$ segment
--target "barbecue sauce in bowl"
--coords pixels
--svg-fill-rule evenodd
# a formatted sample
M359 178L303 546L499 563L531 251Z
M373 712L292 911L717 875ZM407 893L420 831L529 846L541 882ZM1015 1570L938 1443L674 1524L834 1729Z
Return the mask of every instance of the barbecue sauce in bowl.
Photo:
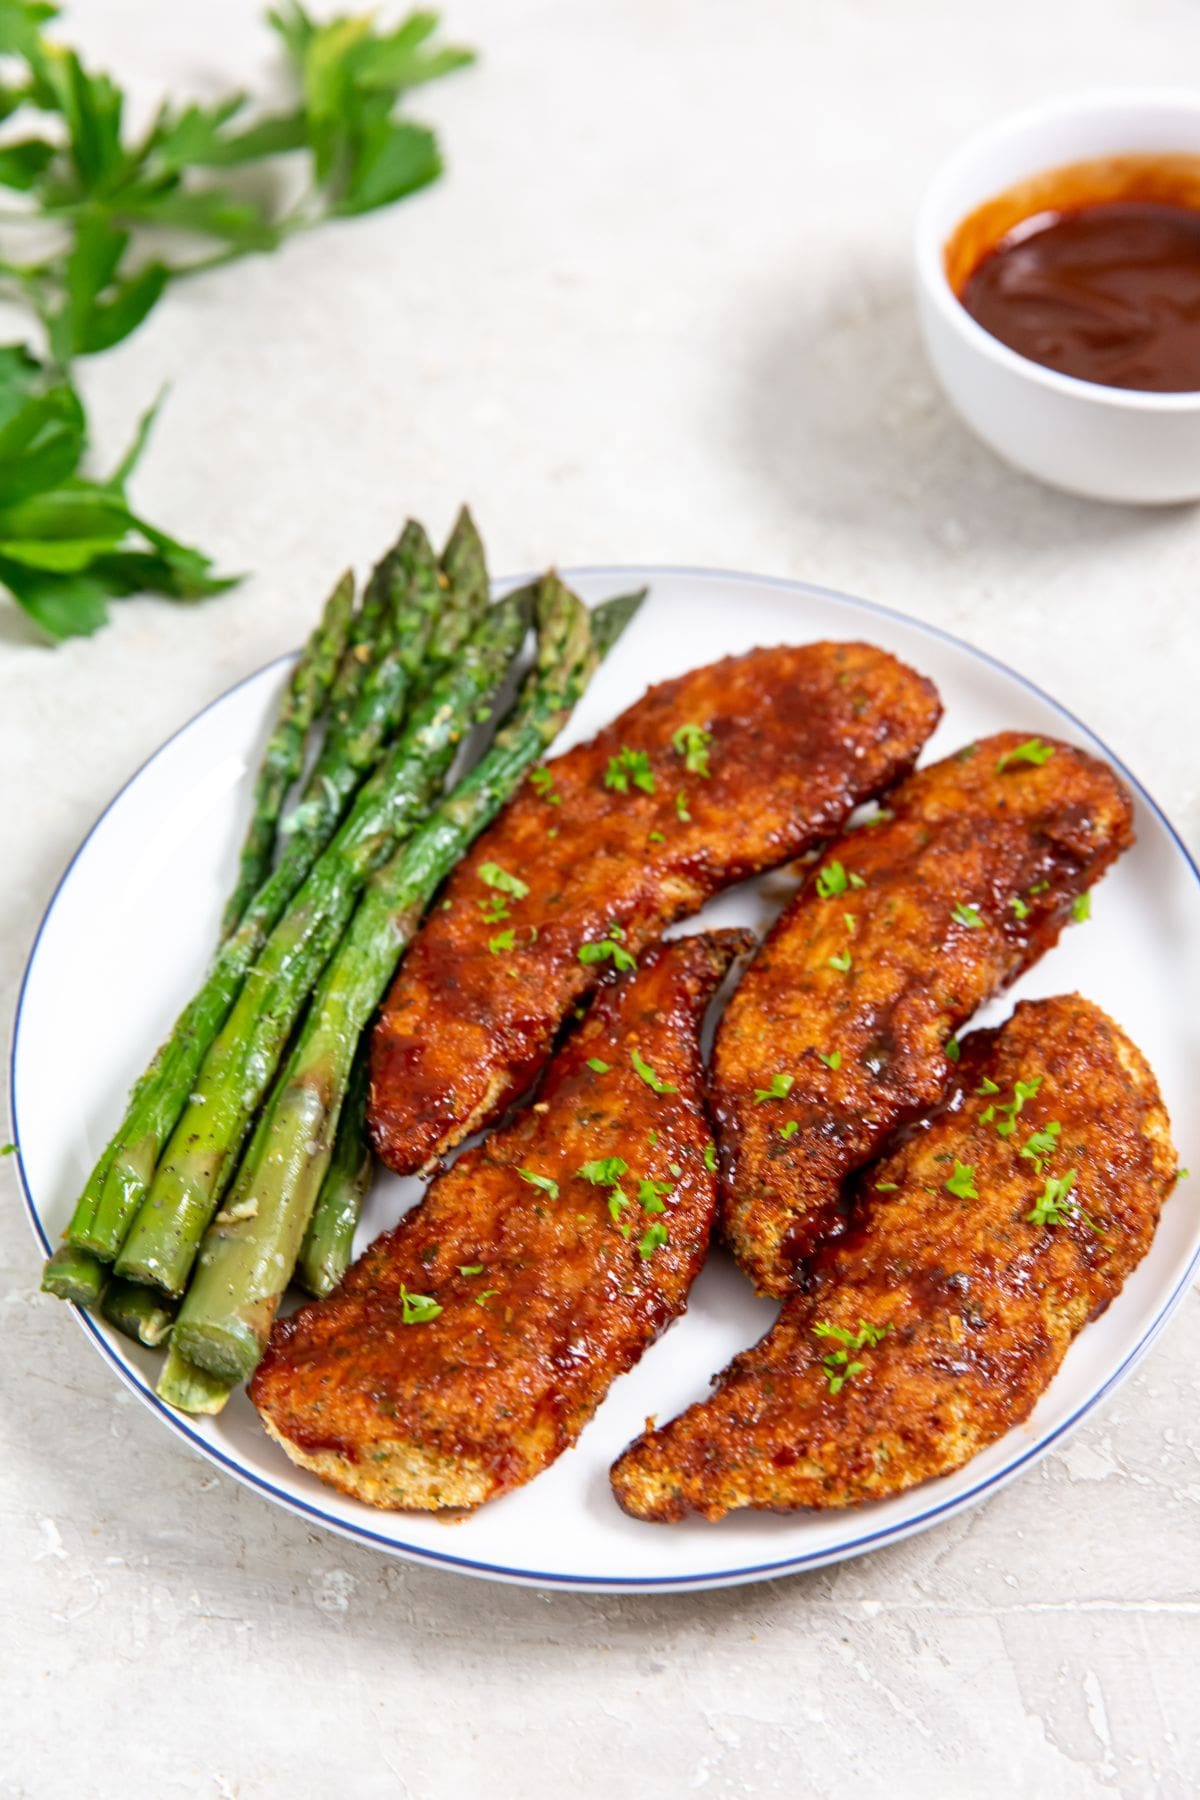
M947 278L962 306L986 331L1022 356L1060 373L1105 386L1166 393L1200 391L1200 155L1118 157L1046 171L984 204L961 223L944 249Z

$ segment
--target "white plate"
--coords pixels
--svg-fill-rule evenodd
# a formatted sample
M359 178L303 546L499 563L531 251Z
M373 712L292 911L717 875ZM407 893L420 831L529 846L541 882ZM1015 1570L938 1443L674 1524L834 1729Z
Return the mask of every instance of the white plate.
M924 1528L999 1486L1069 1430L1134 1366L1181 1297L1200 1256L1200 1179L1171 1198L1150 1253L1107 1313L1081 1335L1031 1419L951 1476L889 1501L822 1515L736 1515L719 1524L645 1525L623 1515L609 1494L608 1467L651 1412L665 1419L706 1391L709 1375L764 1331L773 1316L722 1255L714 1255L695 1288L689 1312L612 1391L576 1447L533 1484L461 1522L373 1511L295 1469L263 1433L243 1393L214 1421L176 1416L152 1394L156 1358L83 1313L82 1327L135 1392L178 1435L255 1490L311 1520L398 1555L467 1573L534 1585L635 1591L698 1588L743 1582L843 1559ZM230 690L172 738L121 791L86 839L57 887L32 949L18 1005L10 1081L20 1168L33 1228L46 1248L58 1240L84 1177L119 1114L126 1091L199 979L233 873L252 766L290 659L281 659ZM731 574L651 568L567 572L589 601L648 582L651 597L581 703L560 747L588 736L656 680L756 644L861 637L897 653L937 682L947 711L927 757L1004 726L1065 737L1120 763L1073 716L1004 666L936 629L862 601L810 587ZM1079 989L1110 1011L1152 1060L1174 1119L1181 1162L1200 1168L1200 1146L1187 1103L1200 1087L1200 873L1150 796L1122 769L1136 792L1138 842L1095 894L1093 921L1077 928L983 1019L1005 1018L1014 999ZM765 924L787 888L776 876L715 901L702 922ZM416 1197L418 1184L389 1176L376 1182L360 1234L364 1244ZM72 1079L62 1080L68 1041Z

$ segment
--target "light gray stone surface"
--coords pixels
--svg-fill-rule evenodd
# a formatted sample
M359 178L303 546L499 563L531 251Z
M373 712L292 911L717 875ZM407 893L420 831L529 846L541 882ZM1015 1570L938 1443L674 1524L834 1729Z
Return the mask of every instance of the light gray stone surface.
M500 571L544 562L675 560L790 574L864 593L961 632L1048 686L1124 754L1196 846L1200 532L1194 513L1106 510L1037 489L977 448L946 410L919 355L908 285L909 220L934 162L979 121L1068 85L1171 80L1200 63L1200 10L1187 0L1015 1L896 0L455 0L450 24L485 60L416 106L442 126L452 172L440 187L389 214L331 230L174 294L136 339L86 370L100 451L112 453L162 381L173 389L137 487L145 509L254 575L233 597L190 611L130 602L102 637L49 652L0 610L0 761L5 799L0 958L7 1014L39 914L70 852L116 787L181 719L303 634L329 572L380 545L404 508L444 526L461 495L475 504ZM838 1796L1190 1796L1199 1788L1200 1310L1194 1294L1120 1397L1038 1468L986 1505L901 1547L828 1573L708 1596L643 1599L563 1597L489 1586L398 1564L308 1529L195 1460L125 1394L57 1306L36 1296L37 1264L9 1165L1 1169L0 1792L7 1796L413 1796ZM79 0L69 25L149 102L163 84L203 91L269 79L272 49L249 0ZM97 1054L63 1023L63 1060Z

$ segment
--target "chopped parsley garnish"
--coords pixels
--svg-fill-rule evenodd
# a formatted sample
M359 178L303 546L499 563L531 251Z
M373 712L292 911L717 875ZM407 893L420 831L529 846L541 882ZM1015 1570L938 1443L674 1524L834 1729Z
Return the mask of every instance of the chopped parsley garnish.
M1008 903L1017 920L1023 922L1029 917L1031 909L1025 900L1018 896L1013 896Z
M796 1079L793 1075L777 1071L772 1077L769 1087L755 1089L755 1103L762 1103L777 1098L785 1098L790 1092Z
M969 903L957 903L952 911L952 917L954 921L970 929L978 929L983 927L983 921L977 905Z
M656 1219L643 1233L637 1245L639 1255L645 1260L652 1258L656 1251L668 1243L668 1231L666 1225Z
M9 1142L0 1147L0 1156L7 1156L15 1154L17 1147L14 1142Z
M842 1060L841 1052L835 1050L828 1054L817 1052L819 1061L832 1071L836 1071L840 1068Z
M672 745L676 753L684 757L687 771L707 778L710 774L708 762L708 748L713 734L695 723L688 722L679 727L672 735Z
M848 973L852 966L852 956L848 949L827 958L828 966L841 973Z
M594 1185L608 1186L617 1183L628 1171L628 1164L620 1156L591 1160L580 1167L576 1172L578 1177Z
M665 841L663 832L657 830L653 830L648 835L648 843L658 844Z
M704 1166L708 1172L715 1172L717 1164L715 1144L710 1140L704 1147L703 1158Z
M465 1277L475 1276L484 1272L484 1265L480 1264L473 1265L458 1265L458 1272Z
M549 804L554 805L561 804L561 797L554 789L553 783L554 779L550 771L544 767L537 767L530 771L529 779L536 792Z
M644 751L634 751L624 746L618 754L610 758L604 777L604 787L623 793L628 793L631 785L649 794L656 792L654 776L650 766L648 754Z
M1036 1173L1040 1176L1043 1172L1044 1162L1054 1155L1058 1147L1058 1140L1061 1129L1059 1121L1051 1121L1043 1128L1033 1132L1019 1151L1019 1155L1034 1162Z
M884 1183L875 1183L873 1190L875 1192L887 1192L898 1191L898 1184L893 1182L888 1182Z
M432 1296L410 1293L404 1284L401 1284L400 1291L402 1307L402 1324L407 1325L415 1325L432 1321L443 1312L443 1308Z
M620 1216L623 1209L627 1207L629 1203L628 1198L619 1186L614 1186L610 1193L607 1203L609 1214L616 1223L620 1224ZM624 1235L628 1236L629 1227L623 1227Z
M509 895L518 900L525 898L530 891L528 884L505 870L497 864L489 861L482 864L478 872L481 880L489 887Z
M577 953L579 961L585 965L599 962L610 957L616 970L620 972L636 969L637 965L636 957L621 946L626 932L615 923L610 926L608 935L603 939L582 943Z
M977 1095L993 1095L1001 1092L1000 1086L991 1079L985 1075L980 1084L975 1091Z
M1078 1219L1097 1235L1104 1236L1105 1232L1087 1213L1083 1212L1076 1199L1071 1198L1078 1170L1070 1169L1061 1177L1047 1177L1042 1194L1026 1217L1027 1221L1042 1225L1055 1226Z
M643 1178L638 1185L638 1203L647 1214L658 1214L665 1211L665 1198L672 1192L672 1183Z
M640 1055L637 1049L633 1047L630 1054L633 1068L645 1084L656 1094L673 1094L679 1091L676 1086L662 1080L653 1069Z
M1020 764L1043 766L1054 754L1054 747L1045 743L1039 738L1035 737L1002 754L996 764L996 772L1001 773L1010 767Z
M956 1197L963 1199L978 1199L978 1194L974 1181L974 1165L966 1165L956 1160L952 1176L944 1184L946 1190Z
M870 1347L876 1347L888 1333L891 1325L873 1326L860 1318L857 1333L821 1320L812 1326L813 1335L822 1340L833 1340L844 1347L827 1353L821 1360L831 1396L838 1394L846 1382L862 1371L866 1365L862 1360L850 1361L851 1353Z
M509 928L489 938L488 947L491 954L498 955L510 951L515 947L516 937L514 928Z
M1027 891L1031 898L1049 890L1050 883L1048 879L1043 879L1032 885Z
M495 1297L499 1290L485 1290L475 1297L475 1304L482 1307L491 1298Z
M841 861L833 860L823 866L818 872L816 879L816 889L821 899L830 899L845 892L848 887L861 890L866 884L864 878L852 872L848 874Z
M1075 897L1072 906L1072 917L1075 922L1080 923L1087 921L1091 916L1091 891L1085 891Z
M945 1041L944 1050L945 1055L952 1063L956 1063L960 1060L961 1052L960 1044L956 1035Z
M521 1179L547 1193L550 1198L557 1200L559 1193L558 1182L552 1178L540 1175L522 1166L517 1172Z
M1021 1112L1026 1101L1036 1096L1042 1084L1042 1076L1037 1076L1027 1082L1019 1080L1014 1084L1013 1101L1000 1105L991 1105L980 1114L980 1122L985 1123L995 1121L995 1127L999 1136L1006 1138L1013 1134L1017 1117Z
M611 1065L600 1058L596 1057L587 1058L586 1066L595 1073L602 1074L610 1071Z
M796 1133L799 1129L799 1122L796 1120L790 1120L779 1128L779 1135L782 1140L789 1141Z
M675 808L678 819L682 822L691 822L691 814L688 808L685 790L679 790L675 797Z
M480 899L477 903L482 912L483 922L490 924L497 923L510 917L510 910L501 894L491 894L485 898Z
M1185 1167L1178 1167L1175 1173L1175 1178L1176 1182L1181 1182L1190 1178L1190 1170ZM15 1146L8 1146L3 1153L6 1154L10 1153Z

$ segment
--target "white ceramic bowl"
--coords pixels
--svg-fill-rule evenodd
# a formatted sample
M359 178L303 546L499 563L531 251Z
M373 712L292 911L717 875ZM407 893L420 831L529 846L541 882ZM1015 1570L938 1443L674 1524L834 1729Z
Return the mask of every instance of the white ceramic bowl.
M1098 499L1139 504L1177 503L1200 498L1200 392L1152 393L1103 386L1054 372L1018 354L985 331L963 308L947 280L943 249L958 225L981 204L1031 176L1059 166L1114 155L1153 152L1200 153L1200 92L1113 90L1066 98L1017 114L969 140L941 166L923 202L915 229L918 305L928 353L946 393L968 425L1002 457L1045 482Z

